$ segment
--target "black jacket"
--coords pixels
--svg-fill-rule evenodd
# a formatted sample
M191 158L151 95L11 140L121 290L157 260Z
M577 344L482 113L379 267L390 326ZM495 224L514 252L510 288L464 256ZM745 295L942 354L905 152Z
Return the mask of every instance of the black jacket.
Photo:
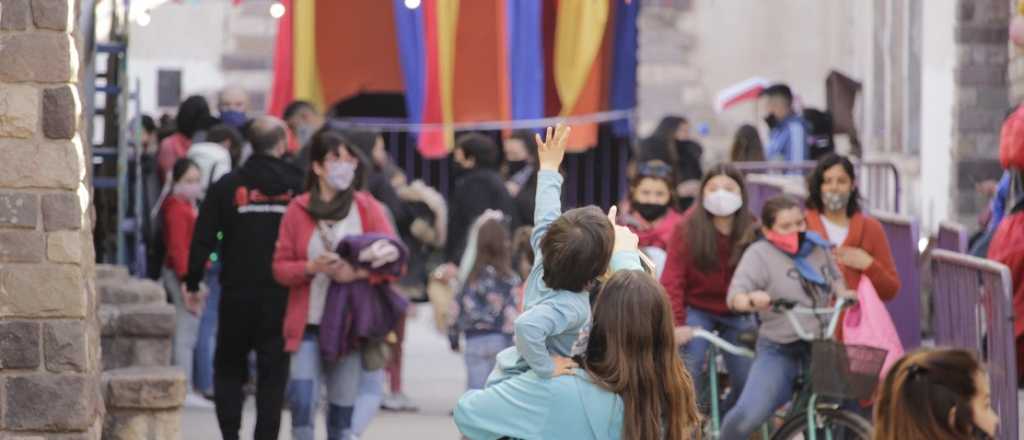
M490 169L474 169L469 171L457 180L453 190L449 195L449 218L446 248L446 258L448 262L458 263L465 249L468 233L475 219L489 209L501 210L510 221L509 226L514 229L519 224L515 202L509 194L498 172Z
M187 281L188 289L195 291L204 275L208 257L218 244L218 232L223 233L220 256L222 261L221 284L226 289L280 287L273 278L271 265L281 219L291 199L302 192L302 171L284 160L265 155L254 155L239 168L224 176L210 187L201 206L190 249Z

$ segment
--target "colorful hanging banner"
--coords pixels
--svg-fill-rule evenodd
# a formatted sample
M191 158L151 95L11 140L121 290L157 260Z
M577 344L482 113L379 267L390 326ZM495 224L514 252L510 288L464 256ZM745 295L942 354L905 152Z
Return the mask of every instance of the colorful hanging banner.
M325 110L324 106L316 53L316 0L293 0L294 9L293 14L294 20L293 35L294 43L293 67L294 71L293 75L294 87L293 99L309 101L321 111Z
M421 6L424 10L426 54L426 90L422 122L450 124L453 122L453 80L454 76L456 27L458 23L459 0L424 0ZM445 156L454 145L454 132L449 126L442 130L427 130L421 133L419 144L419 153L428 158L437 158Z
M293 53L294 49L293 32L292 0L281 0L285 8L285 13L278 21L278 31L275 43L272 87L268 106L268 110L271 115L282 116L285 107L294 99L294 80Z
M572 113L582 92L602 44L609 10L609 2L602 0L560 0L558 5L554 47L554 79L561 105L561 115L568 115Z

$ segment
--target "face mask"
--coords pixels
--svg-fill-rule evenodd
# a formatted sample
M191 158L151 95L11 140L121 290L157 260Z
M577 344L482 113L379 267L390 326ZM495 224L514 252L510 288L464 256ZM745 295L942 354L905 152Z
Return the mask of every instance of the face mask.
M344 191L349 189L354 179L357 167L356 163L342 161L328 162L326 180L335 190Z
M851 197L851 193L847 192L826 192L822 194L822 201L827 212L836 212L845 210Z
M765 234L765 238L768 240L778 248L788 254L795 255L799 249L799 232L794 232L787 234L779 234L772 230L768 230Z
M765 120L765 121L769 128L775 128L778 124L778 119L773 115L769 115L763 119Z
M315 132L315 129L311 127L302 125L296 128L296 137L298 142L300 146L306 145L309 140Z
M174 194L189 201L194 202L202 197L202 187L200 183L177 183L174 187Z
M669 208L668 204L661 205L657 204L637 203L632 204L633 209L643 217L646 221L651 222L660 218L666 214Z
M243 125L247 122L248 118L244 112L230 110L228 111L222 111L220 114L220 118L222 122L235 128L241 129Z
M719 189L706 196L703 200L703 206L708 212L716 216L723 217L731 215L740 209L743 205L742 197L737 193L723 189Z
M971 438L977 440L994 440L994 437L990 435L976 425L972 424L971 430L972 428Z
M507 161L508 170L510 175L514 175L525 168L527 165L527 161Z

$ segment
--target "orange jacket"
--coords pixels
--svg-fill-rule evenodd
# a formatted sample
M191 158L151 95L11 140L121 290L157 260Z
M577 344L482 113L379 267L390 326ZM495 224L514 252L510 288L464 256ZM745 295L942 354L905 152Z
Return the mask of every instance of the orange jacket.
M888 301L895 297L900 290L901 282L897 272L888 240L880 221L858 212L850 219L848 235L842 246L860 248L866 251L875 261L863 272L846 266L840 265L847 287L851 289L857 289L862 274L866 274L883 301ZM815 231L823 237L829 239L819 212L809 209L806 214L806 218L808 230Z

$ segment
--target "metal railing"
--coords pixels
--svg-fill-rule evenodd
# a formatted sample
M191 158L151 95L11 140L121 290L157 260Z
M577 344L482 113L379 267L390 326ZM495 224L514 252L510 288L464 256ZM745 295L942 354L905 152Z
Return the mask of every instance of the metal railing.
M856 169L858 186L868 209L874 211L882 211L900 213L901 209L900 199L902 194L901 180L898 169L895 164L885 161L858 161L854 163ZM795 163L779 162L739 162L732 164L745 174L768 174L807 175L818 165L814 160Z
M948 221L944 221L939 224L937 236L937 248L960 253L966 254L968 249L968 231L966 227L958 223Z
M931 269L934 280L934 308L933 325L936 345L956 347L975 351L987 365L990 376L993 407L999 416L1000 424L997 438L1003 440L1017 440L1019 431L1017 378L1011 272L1005 265L992 261L944 250L934 250L932 254Z

